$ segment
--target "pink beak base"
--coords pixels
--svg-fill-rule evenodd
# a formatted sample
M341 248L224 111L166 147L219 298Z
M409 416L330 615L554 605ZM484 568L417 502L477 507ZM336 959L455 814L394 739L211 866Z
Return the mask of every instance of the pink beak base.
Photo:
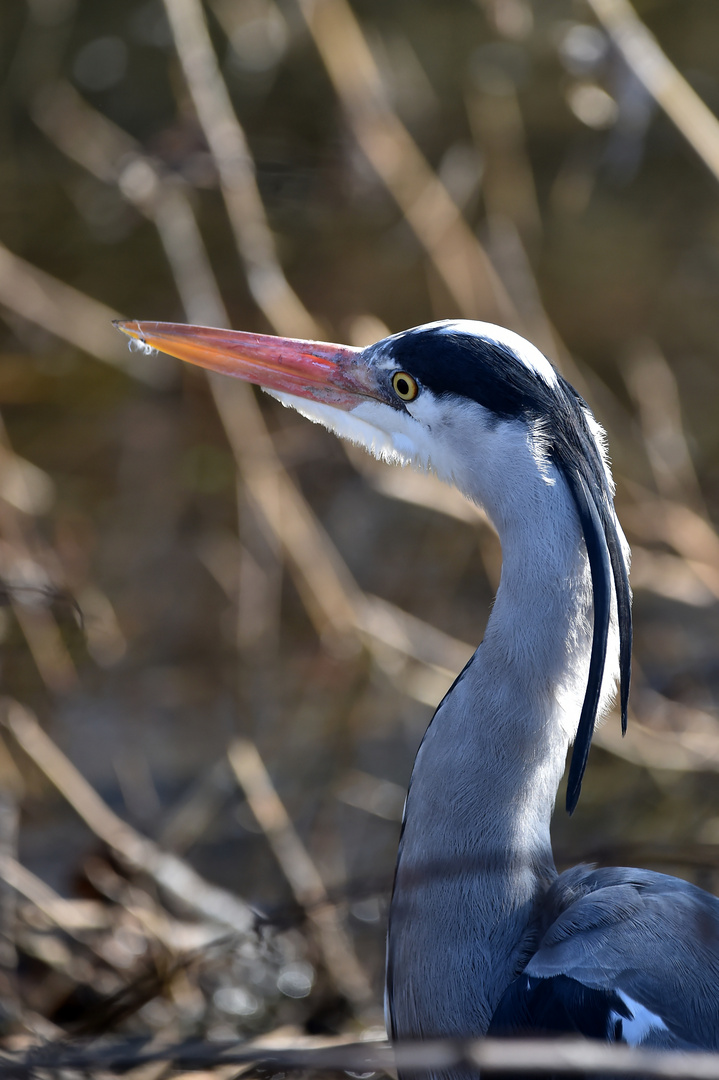
M367 398L376 399L381 396L365 364L357 362L362 350L348 346L184 324L137 321L116 321L117 328L143 345L213 371L239 378L266 388L326 403L348 411Z

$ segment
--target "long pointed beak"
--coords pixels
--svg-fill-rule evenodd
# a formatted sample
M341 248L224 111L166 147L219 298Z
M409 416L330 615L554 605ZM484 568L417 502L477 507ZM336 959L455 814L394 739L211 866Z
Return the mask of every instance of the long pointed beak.
M240 378L270 390L319 401L349 411L363 400L382 398L382 394L367 364L360 359L362 350L346 346L191 325L158 322L116 321L117 328L144 347L151 348L214 371Z

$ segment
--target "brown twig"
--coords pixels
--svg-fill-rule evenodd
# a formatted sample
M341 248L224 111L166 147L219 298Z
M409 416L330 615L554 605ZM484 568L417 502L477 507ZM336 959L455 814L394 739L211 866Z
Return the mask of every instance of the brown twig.
M95 835L105 843L129 866L146 874L183 906L244 936L253 932L254 914L241 900L206 881L182 860L163 851L116 815L43 730L31 712L15 702L5 700L0 721L23 750L64 797Z
M623 368L625 380L634 400L642 430L644 444L657 489L662 497L690 505L700 514L706 518L706 510L694 467L684 426L679 391L676 379L665 357L655 342L647 340L637 343L630 352L629 363Z
M68 900L60 896L43 881L9 855L5 854L0 857L0 876L6 884L26 899L52 923L73 936L80 931L90 929L106 929L109 925L108 910L96 901Z
M706 517L682 503L675 500L657 498L637 484L625 482L634 497L632 504L622 507L621 516L635 535L645 541L661 541L668 544L685 560L707 588L719 599L719 535Z
M234 774L286 877L299 904L307 910L309 920L315 930L325 963L336 985L355 1006L364 1007L373 1001L372 988L338 916L336 907L330 904L322 878L297 832L275 788L255 744L246 739L237 739L228 747L227 756Z
M276 333L310 338L318 335L317 325L288 283L278 261L274 243L256 181L254 165L244 133L235 114L212 47L202 7L198 0L163 0L184 74L199 119L218 170L224 199L239 252L243 260L250 292Z
M53 613L43 601L43 593L52 594L52 579L57 580L61 573L55 555L44 541L40 540L32 518L33 511L47 507L33 505L31 494L26 489L23 497L15 501L0 498L0 575L7 588L7 596L41 678L49 690L62 695L75 688L78 681L76 670ZM12 472L18 468L4 423L0 417L0 490L13 484ZM8 471L12 474L8 481L2 482ZM17 508L18 500L24 507L24 511Z
M346 0L298 0L299 6L344 109L353 134L373 167L397 203L420 243L425 249L461 314L469 318L481 317L515 327L520 323L517 313L487 255L444 186L397 115L389 106L379 71L357 19Z
M635 75L661 107L719 181L719 121L668 58L655 38L638 16L628 0L589 0L590 6Z
M104 1044L95 1039L90 1046L44 1045L19 1053L5 1052L0 1059L0 1075L25 1077L40 1069L98 1069L123 1072L152 1062L167 1061L190 1072L226 1065L256 1062L274 1070L297 1069L361 1072L411 1070L421 1074L466 1066L495 1074L577 1074L666 1078L670 1080L717 1080L719 1076L719 1053L647 1049L569 1037L553 1039L504 1039L488 1038L470 1041L442 1040L373 1045L369 1042L342 1045L337 1039L323 1039L323 1047L301 1048L278 1049L274 1044L263 1048L260 1040L249 1044L235 1041L149 1046L132 1042Z
M143 382L152 385L166 385L169 363L163 358L141 358L129 352L112 327L112 321L120 317L119 313L53 277L14 254L5 246L0 243L0 305L4 305L27 320L40 326L85 352L117 367Z

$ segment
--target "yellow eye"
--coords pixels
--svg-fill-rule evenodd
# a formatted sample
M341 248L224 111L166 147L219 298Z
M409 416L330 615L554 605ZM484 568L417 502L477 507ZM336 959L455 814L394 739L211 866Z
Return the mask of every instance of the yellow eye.
M419 388L414 378L406 372L402 371L398 371L392 377L392 383L394 391L400 399L407 402L412 401L416 398L419 392Z

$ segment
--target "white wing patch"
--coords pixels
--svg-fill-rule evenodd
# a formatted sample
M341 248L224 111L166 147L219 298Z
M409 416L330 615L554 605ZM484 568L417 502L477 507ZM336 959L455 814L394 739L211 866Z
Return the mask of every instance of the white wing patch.
M636 1046L641 1045L652 1032L664 1031L668 1030L662 1018L645 1007L620 990L616 990L616 992L632 1014L632 1019L630 1020L614 1012L610 1014L614 1021L621 1021L623 1038L629 1045Z

